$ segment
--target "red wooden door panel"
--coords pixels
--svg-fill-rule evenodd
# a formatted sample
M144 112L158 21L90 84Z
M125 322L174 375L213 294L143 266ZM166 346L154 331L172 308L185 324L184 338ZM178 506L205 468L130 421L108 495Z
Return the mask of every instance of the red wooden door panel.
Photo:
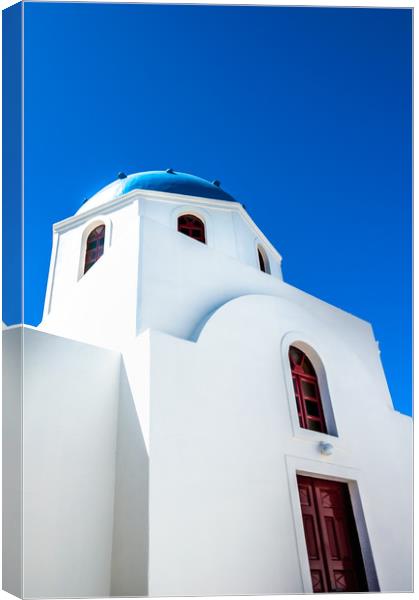
M314 592L326 592L328 587L327 583L326 566L324 560L321 544L321 537L316 512L314 490L313 486L305 482L299 480L299 493L308 555Z
M348 592L367 591L365 572L347 485L339 482L302 476L297 476L306 542L314 592L328 592L333 591Z

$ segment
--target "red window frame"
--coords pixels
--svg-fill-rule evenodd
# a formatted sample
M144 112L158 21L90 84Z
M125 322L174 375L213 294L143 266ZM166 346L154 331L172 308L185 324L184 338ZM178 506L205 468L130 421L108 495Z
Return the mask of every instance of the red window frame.
M196 240L205 244L206 243L205 228L203 221L194 215L189 214L185 214L178 217L178 231Z
M290 346L289 351L289 356L299 423L302 428L323 433L327 433L327 429L324 414L317 376L313 366L311 362L304 352L294 346Z
M97 262L104 252L105 226L103 223L92 230L89 235L86 242L85 260L84 273L85 273Z

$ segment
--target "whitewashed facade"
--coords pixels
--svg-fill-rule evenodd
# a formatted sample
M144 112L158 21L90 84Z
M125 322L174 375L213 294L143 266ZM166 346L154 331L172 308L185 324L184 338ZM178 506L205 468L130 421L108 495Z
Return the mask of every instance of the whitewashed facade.
M4 329L5 514L4 589L26 597L265 594L311 592L313 588L297 483L297 474L347 483L369 591L408 591L412 589L412 464L411 418L394 411L371 325L283 282L280 255L237 202L149 189L136 189L117 195L118 181L91 198L74 216L54 225L52 254L43 321L37 328L27 326ZM307 354L316 371L328 434L309 430L299 424L288 353L291 345ZM84 274L86 243L90 231L105 224L104 253ZM197 215L205 225L205 245L177 231L178 216L185 214ZM266 259L268 274L259 269L258 247ZM18 366L23 355L22 382Z

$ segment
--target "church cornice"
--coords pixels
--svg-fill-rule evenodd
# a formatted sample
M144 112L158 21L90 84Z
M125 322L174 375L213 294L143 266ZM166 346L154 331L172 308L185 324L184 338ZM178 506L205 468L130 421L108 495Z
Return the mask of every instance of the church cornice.
M54 233L60 234L88 221L94 217L111 213L136 201L141 201L141 199L152 199L167 203L179 203L196 204L202 207L209 207L216 210L239 214L253 231L256 237L282 262L282 257L277 250L258 227L241 204L215 199L210 199L179 194L150 190L133 190L125 195L118 197L91 209L58 222L53 225L53 229Z

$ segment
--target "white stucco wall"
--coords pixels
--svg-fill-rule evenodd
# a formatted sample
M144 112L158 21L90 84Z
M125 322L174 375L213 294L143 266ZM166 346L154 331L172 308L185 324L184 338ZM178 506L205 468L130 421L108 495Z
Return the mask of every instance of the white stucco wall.
M3 328L2 337L2 477L3 490L2 499L2 586L4 590L19 597L22 597L22 554L23 550L22 541L22 370L23 330L21 326L9 328Z
M131 202L118 207L110 214L105 211L77 218L69 223L65 222L55 233L43 321L40 327L46 331L67 337L106 347L120 348L125 341L135 336L136 324L138 261L140 239L138 234L139 228L138 206ZM87 233L100 222L106 223L105 251L102 257L86 274L82 275L84 264L84 239Z
M283 299L264 296L249 296L232 301L215 313L205 326L196 344L156 332L152 332L150 478L150 595L263 594L310 591L310 577L296 483L296 471L349 482L370 588L385 591L411 590L411 419L392 410L371 328L342 318L340 326L333 329L307 309ZM299 429L286 348L293 340L312 344L323 361L339 437ZM335 449L329 458L319 454L319 440L331 441Z
M149 406L150 398L149 379L150 357L149 334L143 334L126 348L121 365L116 463L113 538L111 596L146 596L148 592L149 513Z
M24 332L23 469L24 597L60 597L105 596L110 595L117 420L120 356L113 352L26 328Z
M161 331L186 339L195 339L202 325L214 311L227 302L242 295L255 294L273 295L287 299L309 309L315 317L324 321L329 327L338 328L344 327L347 344L356 343L358 330L371 329L369 324L337 308L287 284L277 277L262 272L258 269L245 265L218 252L186 236L170 230L154 221L144 218L141 224L142 247L139 280L138 331L149 329Z
M147 332L135 339L122 357L119 353L45 333L29 327L16 327L3 331L3 520L3 588L13 594L25 597L74 597L133 596L148 595L148 502L149 386L150 346Z
M202 326L197 341L186 341L158 331L146 331L126 346L122 354L25 328L23 425L24 475L23 497L24 595L28 597L254 594L311 591L311 584L296 482L296 472L348 482L371 590L402 591L411 590L411 419L393 411L371 326L287 286L288 297L249 295L235 299L214 312ZM287 356L290 342L313 348L323 367L338 436L320 434L299 428ZM335 449L329 458L319 454L319 440L331 441ZM5 386L16 416L19 412L15 385ZM12 339L8 365L19 351L13 331L5 331ZM6 563L20 548L9 534ZM17 433L19 419L9 419ZM15 497L7 491L6 504Z

